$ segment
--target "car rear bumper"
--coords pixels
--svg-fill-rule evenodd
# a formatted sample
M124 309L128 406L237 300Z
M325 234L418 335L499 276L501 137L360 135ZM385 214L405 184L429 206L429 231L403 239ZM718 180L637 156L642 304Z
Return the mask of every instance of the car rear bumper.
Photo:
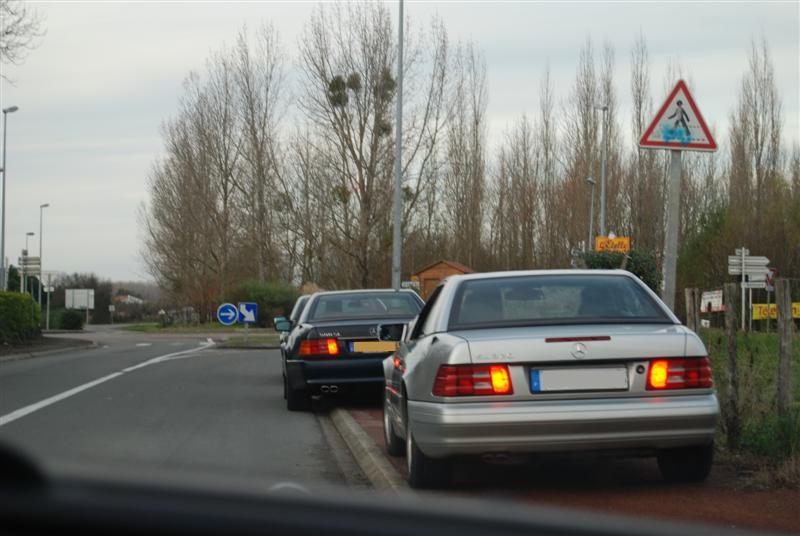
M362 357L350 359L328 359L315 361L309 360L288 360L286 364L287 376L290 387L294 389L309 390L313 395L321 391L320 387L336 385L341 390L348 386L363 385L380 385L384 382L382 362L386 355L375 357Z
M409 417L415 441L426 455L436 457L503 452L529 453L558 451L652 449L708 444L713 440L719 413L718 401L714 393L701 395L554 401L457 403L408 402Z

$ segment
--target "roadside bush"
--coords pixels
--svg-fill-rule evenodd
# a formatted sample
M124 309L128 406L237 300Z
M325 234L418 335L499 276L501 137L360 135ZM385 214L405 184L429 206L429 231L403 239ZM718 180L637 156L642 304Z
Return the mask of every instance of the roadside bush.
M633 250L628 253L629 258L625 269L632 273L638 277L650 288L656 293L660 293L661 279L661 273L658 269L655 257L652 253L637 250ZM597 252L587 252L583 257L587 268L592 269L617 269L621 267L625 255L621 253Z
M252 280L244 283L235 288L228 296L228 301L234 303L248 301L258 303L259 312L258 325L270 327L274 316L289 314L294 303L301 293L296 287L282 283Z
M83 329L85 318L85 314L80 311L72 309L67 309L62 312L59 319L60 329L71 330L79 330Z
M40 334L40 318L39 307L29 294L13 292L0 292L0 344L14 344L37 338Z

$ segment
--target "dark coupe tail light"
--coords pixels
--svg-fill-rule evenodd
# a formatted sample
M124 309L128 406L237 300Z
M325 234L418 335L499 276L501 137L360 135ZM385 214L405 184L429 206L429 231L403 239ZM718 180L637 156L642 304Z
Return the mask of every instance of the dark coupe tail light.
M326 338L324 339L319 339L305 340L301 341L299 349L299 356L305 356L328 355L338 355L340 351L337 338Z
M433 389L433 395L443 397L466 396L505 395L513 394L513 388L510 377L508 365L483 365L479 366L467 365L442 365L438 370Z
M655 360L650 362L647 379L647 390L687 389L696 388L711 388L713 384L709 359L704 357L696 358L666 359Z

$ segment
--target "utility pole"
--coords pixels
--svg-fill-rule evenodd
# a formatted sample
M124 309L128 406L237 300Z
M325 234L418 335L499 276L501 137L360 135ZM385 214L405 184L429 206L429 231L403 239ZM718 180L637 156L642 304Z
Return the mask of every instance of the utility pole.
M585 180L591 185L591 199L589 220L588 233L588 238L586 250L588 252L593 250L593 220L594 198L595 188L596 182L594 178L589 177Z
M400 289L401 271L401 239L402 198L401 194L402 184L402 164L401 160L402 154L402 111L403 89L403 27L404 23L403 12L403 0L399 0L398 36L397 83L396 118L396 145L395 149L394 206L393 250L392 271L392 285L395 291Z
M606 231L606 176L607 154L607 120L608 104L604 104L595 108L602 110L603 124L601 146L601 172L600 195L600 236L607 236Z

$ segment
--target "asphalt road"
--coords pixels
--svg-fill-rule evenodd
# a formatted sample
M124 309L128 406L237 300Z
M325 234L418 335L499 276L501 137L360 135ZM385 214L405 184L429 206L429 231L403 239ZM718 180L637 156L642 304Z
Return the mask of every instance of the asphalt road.
M82 465L124 470L159 470L262 479L271 483L291 481L305 486L317 484L353 484L352 468L325 431L324 413L288 413L283 400L278 351L217 350L198 336L153 337L116 330L102 330L89 335L99 343L97 348L0 363L0 440L22 449L49 470Z

